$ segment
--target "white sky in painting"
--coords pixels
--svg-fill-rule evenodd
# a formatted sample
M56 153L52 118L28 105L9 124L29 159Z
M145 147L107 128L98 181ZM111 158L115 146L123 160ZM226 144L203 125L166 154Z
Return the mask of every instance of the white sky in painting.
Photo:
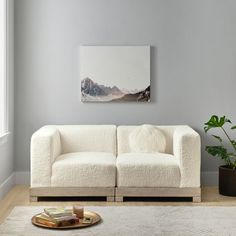
M125 88L130 90L137 89L141 90L145 88L150 85L150 46L80 46L80 78L81 80L88 77L98 84L102 84L108 86L116 86L121 89Z

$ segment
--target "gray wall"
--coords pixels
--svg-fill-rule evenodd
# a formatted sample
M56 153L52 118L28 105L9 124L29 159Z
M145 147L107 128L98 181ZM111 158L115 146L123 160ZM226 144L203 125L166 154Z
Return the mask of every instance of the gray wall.
M45 124L100 124L104 123L121 124L140 124L144 123L161 124L187 124L193 127L202 135L202 147L209 141L203 132L203 124L213 113L226 115L236 122L235 100L236 72L236 13L236 1L232 0L127 0L123 1L119 0L23 0L15 2L15 114L16 140L15 144L16 162L15 167L17 171L30 171L30 138L33 132ZM84 104L80 102L79 91L79 72L78 47L83 44L100 45L152 45L151 69L152 102L148 104ZM202 171L216 171L219 163L202 151Z
M9 41L7 50L9 54L8 55L8 69L7 71L9 83L9 103L9 128L10 134L0 139L0 195L0 199L10 188L14 183L14 178L13 174L14 170L14 154L13 150L14 146L13 144L14 134L14 57L14 3L12 0L8 0L8 14L7 20L8 18L8 37Z

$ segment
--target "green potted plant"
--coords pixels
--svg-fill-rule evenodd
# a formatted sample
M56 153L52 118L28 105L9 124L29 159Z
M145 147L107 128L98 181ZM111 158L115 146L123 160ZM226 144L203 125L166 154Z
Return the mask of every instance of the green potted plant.
M228 123L231 124L231 121L224 116L220 117L213 115L208 122L205 123L205 125L204 129L206 133L211 129L215 128L221 130L223 134L226 138L227 142L223 142L223 140L220 136L214 135L212 133L212 137L217 140L218 144L219 145L210 146L206 146L205 150L211 155L215 157L220 157L223 161L224 159L225 165L219 166L219 193L223 195L230 196L236 196L236 141L232 139L231 139L224 126ZM231 125L231 130L236 129L236 125L232 126Z

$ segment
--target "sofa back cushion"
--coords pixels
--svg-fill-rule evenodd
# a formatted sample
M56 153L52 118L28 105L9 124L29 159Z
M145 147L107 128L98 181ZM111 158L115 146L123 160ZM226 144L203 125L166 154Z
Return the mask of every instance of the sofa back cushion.
M117 129L117 140L118 150L118 154L133 152L132 147L132 145L130 145L130 140L129 140L132 136L132 134L138 126L119 126ZM164 134L166 143L165 152L165 153L172 154L173 154L173 135L174 131L177 126L155 126Z
M116 125L61 125L56 127L59 130L60 134L62 149L62 153L81 152L108 152L112 153L116 155Z

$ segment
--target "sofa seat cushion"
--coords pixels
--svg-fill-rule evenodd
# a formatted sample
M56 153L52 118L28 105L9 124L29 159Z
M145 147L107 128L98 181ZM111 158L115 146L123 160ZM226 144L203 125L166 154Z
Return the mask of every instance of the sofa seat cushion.
M60 187L114 187L116 178L116 157L112 153L100 152L77 152L75 153L70 153L58 156L55 162L53 163L52 168L51 186Z
M179 187L181 178L179 165L177 159L173 155L161 153L126 153L118 156L116 166L117 164L117 186L120 187Z

